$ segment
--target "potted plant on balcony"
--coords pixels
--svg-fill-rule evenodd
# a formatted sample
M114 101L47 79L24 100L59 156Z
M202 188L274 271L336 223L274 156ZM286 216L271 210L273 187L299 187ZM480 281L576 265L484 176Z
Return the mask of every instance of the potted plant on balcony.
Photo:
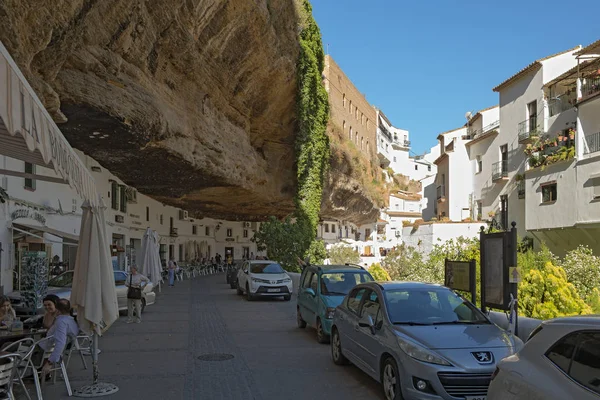
M568 133L569 137L570 140L574 140L575 138L575 130L572 128L570 128Z

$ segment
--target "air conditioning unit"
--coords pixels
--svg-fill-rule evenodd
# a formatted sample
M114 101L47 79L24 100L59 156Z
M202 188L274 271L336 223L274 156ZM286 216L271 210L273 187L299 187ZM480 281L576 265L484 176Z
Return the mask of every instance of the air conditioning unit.
M249 228L251 227L251 223L249 222L243 222L243 227L245 228Z
M136 204L137 202L137 190L134 188L130 187L126 187L125 191L126 201L129 203Z
M179 219L182 220L187 220L188 218L188 211L183 210L179 210Z

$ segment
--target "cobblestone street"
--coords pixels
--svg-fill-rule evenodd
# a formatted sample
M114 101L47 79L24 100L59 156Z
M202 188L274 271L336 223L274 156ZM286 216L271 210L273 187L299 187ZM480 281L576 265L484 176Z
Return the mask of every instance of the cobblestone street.
M126 324L123 316L100 341L100 380L119 385L120 392L105 399L258 399L284 398L289 400L310 398L325 399L382 399L379 385L353 366L336 367L331 360L329 345L317 344L314 329L299 330L295 322L295 295L289 303L278 299L248 302L227 285L223 274L181 281L173 288L166 287L158 297L156 305L147 307L142 324ZM83 370L80 359L73 357L68 371L74 389L91 382L91 370ZM67 399L65 385L59 380L56 385L49 385L45 391L45 399ZM234 358L224 361L201 361L198 356L229 353Z

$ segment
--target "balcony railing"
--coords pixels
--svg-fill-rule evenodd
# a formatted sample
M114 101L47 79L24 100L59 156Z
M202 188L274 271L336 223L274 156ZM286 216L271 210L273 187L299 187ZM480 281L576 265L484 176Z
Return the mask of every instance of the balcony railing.
M582 94L582 98L585 98L600 93L600 77L596 77L594 78L587 78L585 79L585 83L582 84L581 90Z
M577 101L577 97L576 92L571 92L571 93L563 95L558 98L551 99L548 101L549 113L550 117L557 115L562 112L570 109L574 107Z
M492 164L492 180L495 181L509 177L508 176L508 164L507 160L503 160Z
M495 121L489 124L482 128L482 133L486 133L493 130L498 128L500 125L500 121L498 120Z
M517 184L517 188L518 198L520 199L524 199L525 197L525 182L524 180L520 180Z
M584 154L588 154L600 151L600 132L592 134L586 135L585 138L586 145L584 149Z
M520 143L528 141L538 137L540 132L537 121L537 116L534 116L518 124L518 135Z
M379 127L381 131L390 141L392 140L392 136L390 132L382 125L379 125Z
M445 185L441 185L437 186L437 200L440 200L445 198L446 196L445 189Z

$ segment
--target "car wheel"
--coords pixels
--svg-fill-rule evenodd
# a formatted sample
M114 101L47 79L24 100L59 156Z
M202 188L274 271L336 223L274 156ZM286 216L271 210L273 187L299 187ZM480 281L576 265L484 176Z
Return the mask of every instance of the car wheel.
M348 359L342 354L342 350L340 336L338 330L334 327L332 328L331 345L331 349L333 362L337 365L345 365L349 364Z
M298 307L297 308L297 324L298 328L302 329L306 327L307 325L306 321L304 321L300 313L300 311Z
M242 295L243 293L243 292L240 287L239 285L239 281L236 281L236 285L237 293L238 295Z
M317 338L318 342L322 344L326 344L330 342L329 336L325 334L322 324L320 319L317 319L317 327L316 325L317 333Z
M247 283L246 286L246 291L247 301L252 301L253 299L253 297L249 289L249 285Z
M145 310L146 305L146 301L143 297L141 300L141 313L143 314Z
M382 386L386 400L402 400L401 384L397 365L394 359L389 356L384 362L383 366L381 382L382 382Z
M284 298L285 301L290 301L291 299L291 295L285 295Z

